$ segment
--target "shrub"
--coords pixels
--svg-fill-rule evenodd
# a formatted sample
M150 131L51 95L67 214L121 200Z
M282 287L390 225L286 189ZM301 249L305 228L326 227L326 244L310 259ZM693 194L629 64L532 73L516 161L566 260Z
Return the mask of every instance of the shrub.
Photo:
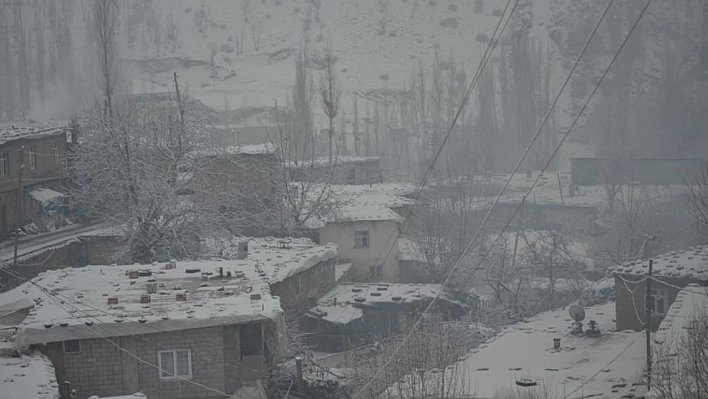
M497 17L501 17L502 14L502 10L500 9L494 9L492 12L492 16Z
M456 4L450 3L448 5L448 10L451 12L457 12L458 10L458 6Z
M185 13L188 14L192 12L193 11L192 7L186 7L185 9Z
M477 33L475 36L475 40L481 43L488 43L489 41L489 37L487 34L483 33Z

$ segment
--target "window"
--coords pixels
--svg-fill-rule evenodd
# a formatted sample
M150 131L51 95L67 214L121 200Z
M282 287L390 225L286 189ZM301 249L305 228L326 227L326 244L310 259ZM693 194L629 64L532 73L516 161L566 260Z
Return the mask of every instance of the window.
M36 146L30 146L29 149L28 154L29 168L32 169L36 169L37 165L37 161Z
M9 173L9 156L8 152L0 152L0 176L7 176Z
M255 324L249 324L241 325L239 329L240 335L240 346L241 356L256 356L262 354L262 348L261 325L257 323Z
M59 147L57 143L54 143L54 144L52 148L53 162L55 164L59 163L60 160L59 155L60 157L59 151Z
M666 290L660 289L652 289L651 291L650 304L650 308L653 314L665 314L667 309L667 294Z
M191 349L176 349L178 350L162 351L158 351L158 363L161 379L182 378L192 378L191 353Z
M81 351L81 347L80 340L66 340L68 341L63 341L63 352L66 354L76 353L80 353Z
M369 248L370 244L369 239L369 232L368 230L366 231L355 231L355 248Z

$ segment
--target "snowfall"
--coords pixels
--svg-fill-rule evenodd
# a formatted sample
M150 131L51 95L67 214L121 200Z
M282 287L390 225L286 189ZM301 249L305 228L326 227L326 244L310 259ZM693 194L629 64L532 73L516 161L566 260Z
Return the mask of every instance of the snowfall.
M457 393L476 398L495 398L502 394L543 390L550 392L551 396L571 399L596 397L617 398L629 394L638 394L647 391L642 381L642 374L645 363L645 342L643 333L628 331L614 331L615 304L610 302L585 309L585 324L591 320L597 322L602 334L598 337L575 336L570 334L571 319L567 309L546 312L505 328L497 335L469 353L466 358L447 368L445 372L449 381L457 381L454 388ZM420 382L420 376L408 375L400 386L389 387L389 394ZM554 338L560 338L560 349L554 350ZM536 383L532 387L523 387L516 382L527 385Z

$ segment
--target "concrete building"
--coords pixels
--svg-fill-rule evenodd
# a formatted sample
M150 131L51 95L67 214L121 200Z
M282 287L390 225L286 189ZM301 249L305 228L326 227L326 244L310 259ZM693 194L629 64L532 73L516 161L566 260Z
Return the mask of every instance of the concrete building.
M404 210L414 202L405 196L413 192L412 186L399 184L376 184L374 185L341 185L332 187L333 195L342 200L337 212L324 220L313 221L310 226L318 229L320 243L335 243L339 248L340 262L351 263L350 278L359 281L372 281L399 282L398 248L397 241L402 231L402 224L407 212Z
M682 288L690 284L697 284L708 287L708 246L697 246L690 249L668 253L653 259L653 277L651 283L651 291L650 302L651 316L650 325L653 330L657 329L666 316L670 307L674 302ZM609 270L615 275L616 307L616 330L624 330L631 329L637 331L645 329L646 313L646 296L648 265L648 260L628 262L614 267Z
M302 238L284 243L279 239L251 239L244 259L122 266L90 266L44 272L30 282L0 295L0 304L20 303L17 298L30 298L30 313L18 326L16 347L41 349L53 362L58 381L69 381L80 397L126 395L141 391L150 398L179 399L194 398L245 397L242 390L262 390L263 382L272 366L283 359L288 349L284 308L302 307L333 286L337 250L334 245L319 246ZM67 387L62 387L64 397L68 397Z
M63 225L63 186L67 176L66 167L67 133L68 127L66 123L23 123L0 125L0 239L9 235L17 228L22 215L22 226L33 221L41 232ZM17 195L20 164L25 164L22 174L22 186L23 194L21 204L19 204Z

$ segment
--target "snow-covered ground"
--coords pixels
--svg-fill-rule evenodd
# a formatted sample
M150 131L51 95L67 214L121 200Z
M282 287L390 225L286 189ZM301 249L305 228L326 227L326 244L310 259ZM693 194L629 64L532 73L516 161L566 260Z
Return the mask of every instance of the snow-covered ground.
M17 357L4 354L0 355L0 398L15 399L13 398L32 399L59 399L59 386L57 382L53 365L47 357L37 353L29 355L21 355ZM6 351L8 347L6 343L1 343L2 351Z
M639 394L645 391L645 385L634 385L642 382L642 373L645 362L645 344L642 333L613 331L615 312L615 303L607 303L585 309L586 315L585 321L595 320L603 334L598 337L579 337L570 334L571 320L566 309L543 313L517 324L506 327L495 337L470 352L467 358L447 368L448 380L458 385L456 392L475 398L493 398L500 394L518 391L522 393L542 389L550 393L550 397L568 398L572 399L593 397L618 398L631 393ZM402 388L420 382L420 377L408 375L404 380ZM554 338L561 338L560 350L554 350ZM536 387L521 387L517 382L536 383ZM389 389L394 392L402 387L394 386Z

